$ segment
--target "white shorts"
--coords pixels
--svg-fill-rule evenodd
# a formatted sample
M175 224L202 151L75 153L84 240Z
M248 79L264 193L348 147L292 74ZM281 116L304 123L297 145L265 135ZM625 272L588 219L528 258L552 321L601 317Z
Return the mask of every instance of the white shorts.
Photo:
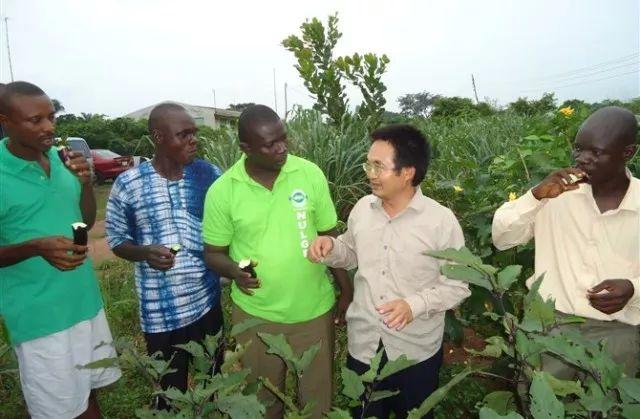
M50 418L63 419L77 417L87 409L90 390L111 384L120 378L121 374L119 368L78 369L77 365L84 365L101 359L115 357L116 353L112 345L112 338L103 308L94 318L79 323L65 330L39 338L21 343L14 348L18 359L22 392L32 419ZM103 343L108 345L98 346Z

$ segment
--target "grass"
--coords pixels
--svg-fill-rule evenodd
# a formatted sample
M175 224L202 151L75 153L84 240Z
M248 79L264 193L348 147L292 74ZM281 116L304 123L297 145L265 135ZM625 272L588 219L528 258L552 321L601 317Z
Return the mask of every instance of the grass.
M96 200L96 205L97 209L96 220L105 220L106 204L108 199L112 184L110 183L108 184L98 185L94 186L94 192Z

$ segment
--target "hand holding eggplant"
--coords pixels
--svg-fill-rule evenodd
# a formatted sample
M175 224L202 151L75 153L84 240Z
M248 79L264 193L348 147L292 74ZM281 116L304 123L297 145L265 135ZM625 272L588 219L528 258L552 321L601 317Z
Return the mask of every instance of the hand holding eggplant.
M243 259L238 263L238 267L236 273L233 278L239 290L244 293L248 295L253 295L252 288L260 288L260 282L256 274L254 269L257 264L258 263L250 259Z
M549 199L557 197L567 191L575 190L579 188L579 183L586 181L588 179L588 175L583 171L577 168L572 167L559 170L549 175L535 187L532 190L534 197L539 200L544 199Z
M170 249L165 246L161 245L149 245L144 247L146 252L145 259L151 268L158 270L165 271L173 267L175 260L175 256Z
M77 176L81 184L85 185L91 183L91 169L89 164L82 152L76 151L68 151L66 155L65 165L69 168L69 170Z
M61 236L53 236L34 240L35 249L37 254L46 260L49 264L62 271L66 271L75 269L83 263L87 256L87 246L74 244L71 239Z

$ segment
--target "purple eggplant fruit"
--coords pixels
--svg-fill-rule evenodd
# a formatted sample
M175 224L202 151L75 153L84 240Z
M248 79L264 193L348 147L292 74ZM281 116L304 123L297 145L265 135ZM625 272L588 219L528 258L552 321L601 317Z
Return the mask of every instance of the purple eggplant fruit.
M251 260L252 259L242 259L238 264L241 270L245 272L250 274L252 278L258 278L254 269L254 265Z

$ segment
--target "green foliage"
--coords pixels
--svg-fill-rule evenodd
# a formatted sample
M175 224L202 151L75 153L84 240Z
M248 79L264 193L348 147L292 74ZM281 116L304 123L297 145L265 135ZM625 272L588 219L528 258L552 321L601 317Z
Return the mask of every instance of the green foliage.
M338 18L336 14L329 16L326 28L321 21L315 18L300 25L301 36L291 35L282 42L283 46L295 56L297 62L295 66L307 89L316 100L313 108L327 116L334 125L341 125L345 118L349 118L348 111L349 103L345 89L345 81L349 81L354 86L358 88L363 98L357 112L360 119L367 122L370 127L376 127L380 122L384 112L386 86L381 80L389 61L386 55L378 56L372 53L362 54L354 53L353 55L334 58L334 50L342 34L338 29Z
M431 117L435 118L444 117L472 117L489 116L496 112L488 103L482 102L478 104L474 104L471 99L458 97L448 97L438 96L433 99Z
M495 392L486 396L480 413L480 417L513 417L517 406L518 413L526 417L541 418L564 418L566 413L579 417L616 416L622 412L629 414L636 411L640 394L640 379L622 377L621 366L613 361L601 342L588 341L577 332L568 330L561 331L555 330L561 324L556 318L553 300L543 300L538 291L542 278L536 280L527 294L516 293L510 297L521 301L513 307L522 307L511 312L506 310L505 300L521 269L515 266L509 266L501 270L485 264L465 248L426 253L430 256L445 259L456 264L441 266L444 275L451 271L447 266L463 266L477 274L454 275L450 278L473 283L478 281L478 273L490 287L490 291L501 309L487 316L502 327L502 333L488 338L486 347L481 351L468 351L474 355L486 357L506 357L509 361L510 372L502 377L503 381L510 384L515 406L508 392ZM543 353L558 358L582 372L584 377L575 381L560 380L546 372L540 371L540 357ZM522 388L529 388L528 398L520 392Z
M406 94L398 98L398 103L400 107L402 115L409 117L425 117L429 116L436 100L440 99L441 95L433 94L425 91L420 93L410 94Z
M538 100L529 100L526 98L520 98L508 105L508 110L520 115L526 116L530 116L552 112L556 109L556 101L554 93L544 93L542 97Z

